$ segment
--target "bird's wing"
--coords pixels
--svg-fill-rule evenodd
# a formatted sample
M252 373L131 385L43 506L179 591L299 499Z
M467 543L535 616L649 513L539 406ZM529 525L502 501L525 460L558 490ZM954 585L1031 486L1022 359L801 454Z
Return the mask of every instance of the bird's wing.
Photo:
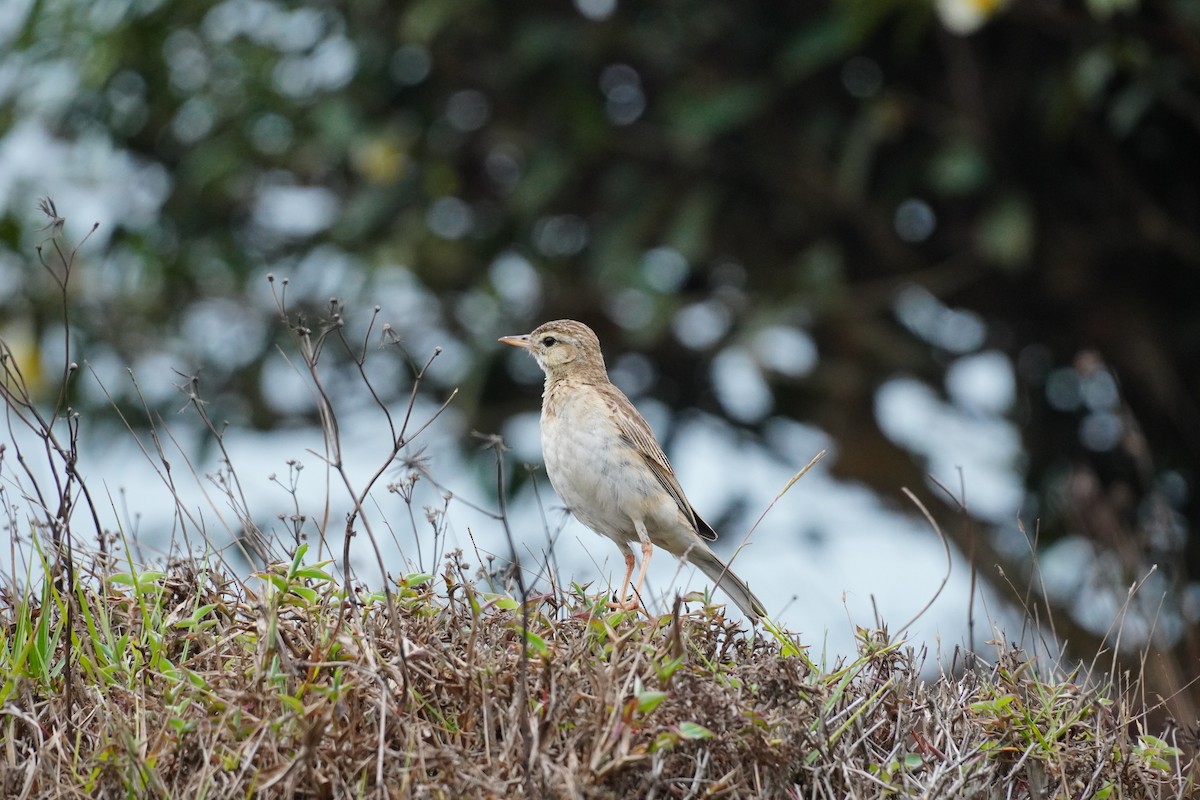
M620 390L613 386L606 398L610 404L611 416L615 419L621 437L640 454L660 484L675 501L683 514L692 524L697 533L704 539L715 540L718 534L698 514L687 499L665 454L655 438L649 425Z

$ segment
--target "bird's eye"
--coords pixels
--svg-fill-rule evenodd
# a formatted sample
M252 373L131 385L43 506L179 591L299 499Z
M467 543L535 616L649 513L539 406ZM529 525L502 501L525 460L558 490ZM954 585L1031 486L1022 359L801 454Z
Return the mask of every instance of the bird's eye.
M542 339L542 344L546 347L550 347L556 344L557 340L551 336L547 336Z

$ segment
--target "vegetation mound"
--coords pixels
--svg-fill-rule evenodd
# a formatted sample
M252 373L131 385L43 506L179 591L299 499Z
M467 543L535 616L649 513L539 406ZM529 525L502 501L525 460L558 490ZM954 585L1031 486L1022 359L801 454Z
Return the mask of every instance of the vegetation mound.
M1173 734L1150 735L1136 679L1122 687L1067 673L997 642L995 664L953 653L946 668L929 678L925 655L879 631L860 630L858 658L833 665L814 664L796 638L777 630L747 632L702 599L676 600L673 613L656 618L607 610L606 603L582 590L525 599L484 591L459 554L452 554L440 576L409 574L383 592L347 591L332 577L328 562L305 565L303 545L293 559L242 580L196 561L173 563L164 571L138 571L95 553L78 566L74 594L48 568L35 596L19 596L10 585L0 603L0 721L4 741L0 793L12 798L131 797L812 797L1180 798L1194 796L1196 771Z

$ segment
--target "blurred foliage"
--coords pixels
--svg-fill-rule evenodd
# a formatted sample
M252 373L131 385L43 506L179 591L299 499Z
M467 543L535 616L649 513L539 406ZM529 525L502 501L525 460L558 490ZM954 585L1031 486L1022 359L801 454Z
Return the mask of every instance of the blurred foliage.
M1013 0L859 0L787 4L727 3L710 0L532 2L288 3L248 0L202 3L28 1L0 30L0 123L10 163L29 151L27 169L0 187L0 274L5 337L36 347L57 334L52 285L26 267L41 224L31 214L35 196L51 190L73 225L101 221L100 247L72 290L81 313L78 334L91 362L142 365L182 358L235 417L268 427L294 411L270 393L273 373L262 365L277 334L263 276L277 272L316 316L330 294L361 305L378 303L417 356L441 344L451 355L441 381L460 386L480 428L494 430L515 407L510 375L495 364L495 335L525 330L553 315L591 322L613 355L644 351L658 369L642 390L676 408L701 407L755 430L773 413L817 424L838 441L838 470L888 492L924 482L922 458L883 432L875 412L878 389L897 375L916 377L944 396L945 371L961 357L992 350L1007 356L1019 384L1013 417L1027 452L1028 520L1039 519L1041 537L1082 536L1110 555L1105 579L1124 587L1158 562L1177 627L1169 639L1181 666L1200 659L1197 455L1200 451L1200 6L1185 0ZM718 363L738 365L740 379L766 387L764 402L738 405L712 386ZM1005 556L959 532L964 548L1004 564ZM149 398L167 408L177 402L168 387Z

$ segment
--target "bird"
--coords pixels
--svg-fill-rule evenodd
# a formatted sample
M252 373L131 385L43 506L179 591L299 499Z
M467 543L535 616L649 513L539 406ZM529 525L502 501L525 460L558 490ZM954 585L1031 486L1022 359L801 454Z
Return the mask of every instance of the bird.
M655 545L696 566L729 596L753 624L767 615L763 605L742 580L706 544L718 536L689 502L668 459L644 418L624 393L610 381L597 335L585 323L565 319L543 323L528 334L500 337L499 342L528 350L545 374L540 421L541 446L550 483L570 512L588 528L616 543L625 560L626 572L621 585L622 600L608 603L613 609L638 610L643 584ZM624 596L636 563L632 544L640 546L641 563L631 596Z

